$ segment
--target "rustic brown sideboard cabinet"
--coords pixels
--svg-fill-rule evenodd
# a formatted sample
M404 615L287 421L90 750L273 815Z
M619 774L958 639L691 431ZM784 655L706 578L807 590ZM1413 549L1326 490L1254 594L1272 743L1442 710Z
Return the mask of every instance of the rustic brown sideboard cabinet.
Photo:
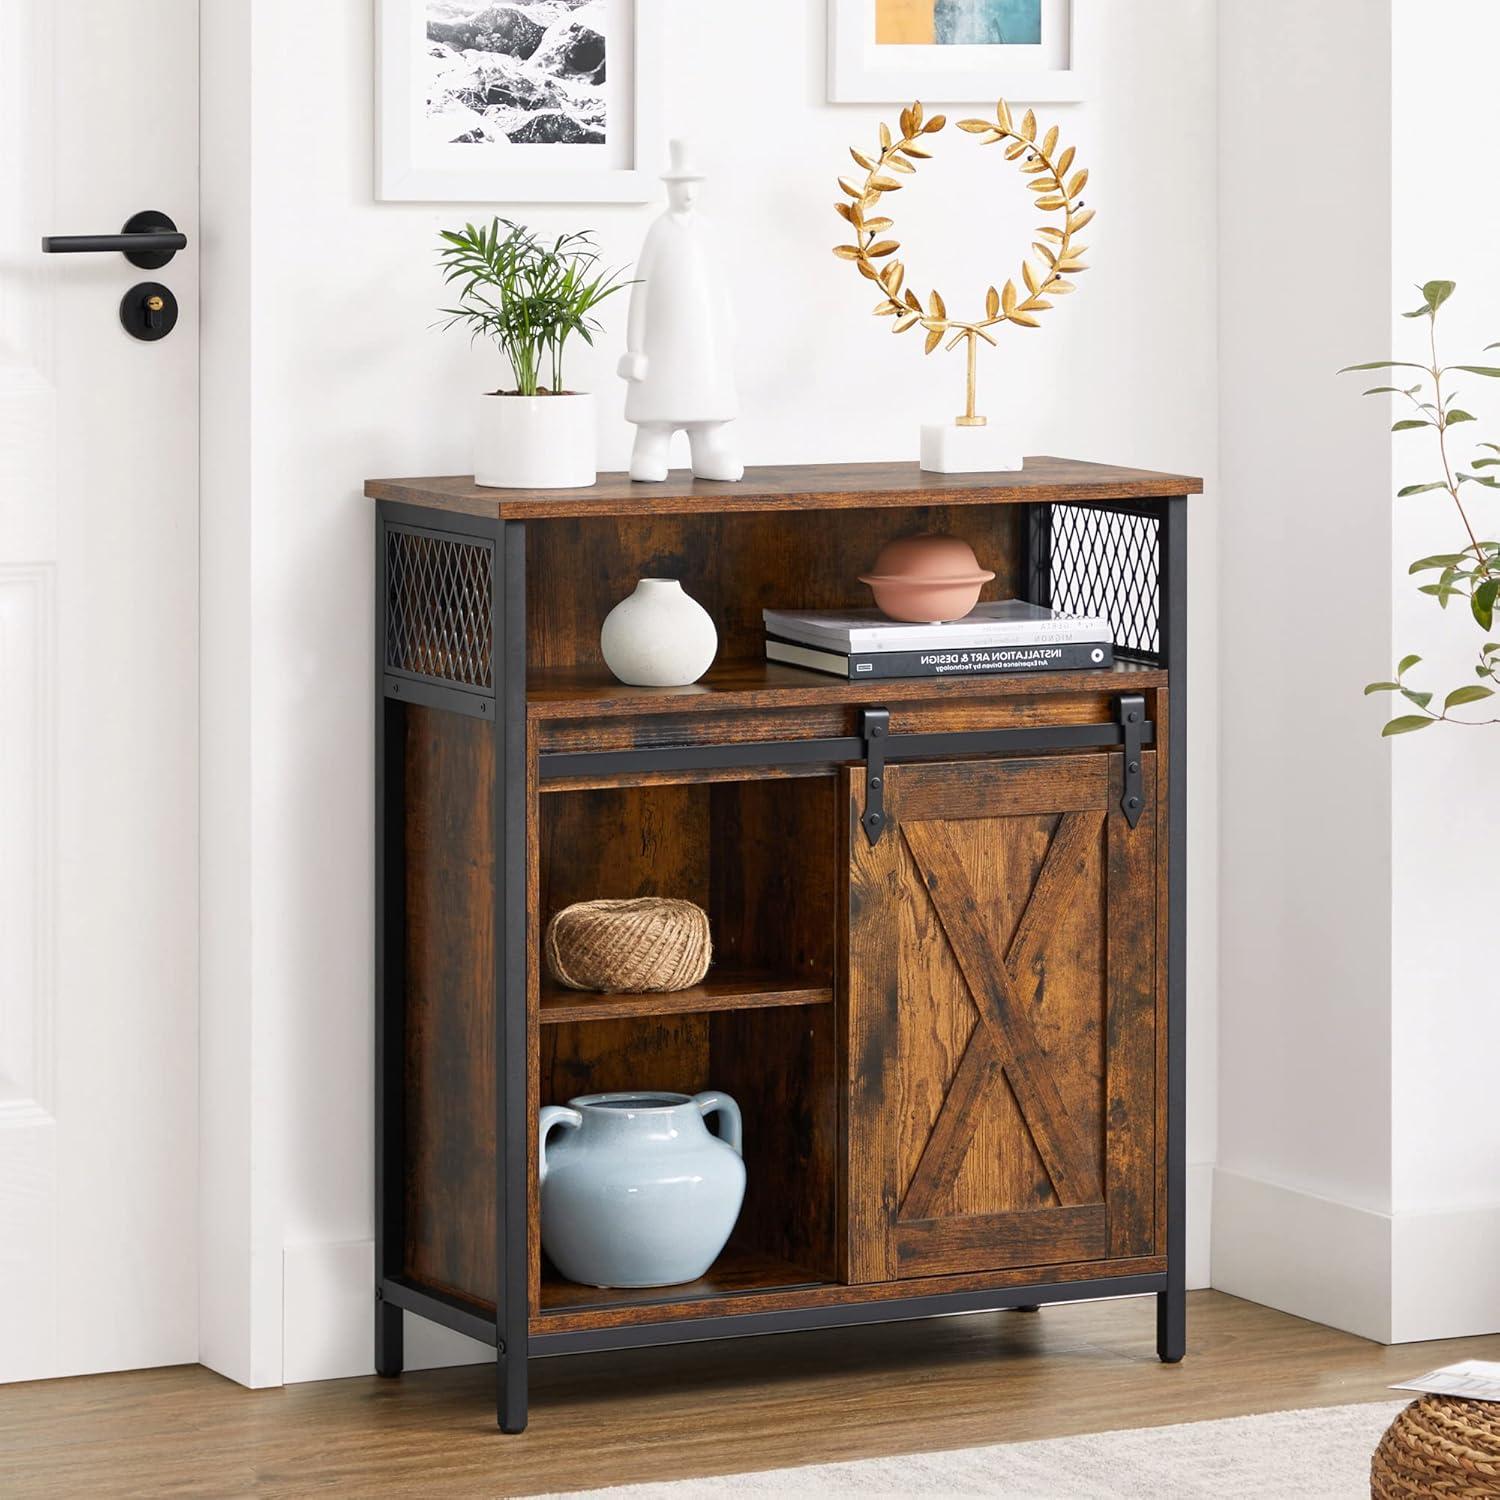
M405 1310L496 1347L499 1425L526 1426L528 1356L775 1332L1122 1294L1155 1293L1160 1358L1182 1357L1186 496L1202 486L1186 477L1039 457L1014 474L936 476L903 464L752 469L740 485L605 477L589 491L477 490L468 479L372 480L377 526L376 1365L399 1374ZM654 1290L601 1290L564 1281L544 1258L538 1233L537 1108L595 1090L727 1090L743 1107L747 1195L732 1241L702 1281ZM761 609L867 605L859 578L886 540L917 530L960 534L999 576L986 591L1112 619L1118 662L1111 670L851 683L764 660ZM549 915L577 899L644 895L690 897L711 914L716 960L703 984L681 993L609 996L552 987L538 945ZM601 620L644 576L677 577L717 622L721 652L700 683L670 690L622 687L602 665Z

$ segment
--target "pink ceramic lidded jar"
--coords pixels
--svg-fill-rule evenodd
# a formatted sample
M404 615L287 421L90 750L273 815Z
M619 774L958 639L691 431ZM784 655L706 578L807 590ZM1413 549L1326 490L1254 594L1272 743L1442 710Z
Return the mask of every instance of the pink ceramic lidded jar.
M859 577L872 588L877 607L891 619L914 623L938 623L963 618L977 605L983 584L995 578L994 570L981 569L971 546L961 538L940 534L926 534L895 539L883 547L871 572Z

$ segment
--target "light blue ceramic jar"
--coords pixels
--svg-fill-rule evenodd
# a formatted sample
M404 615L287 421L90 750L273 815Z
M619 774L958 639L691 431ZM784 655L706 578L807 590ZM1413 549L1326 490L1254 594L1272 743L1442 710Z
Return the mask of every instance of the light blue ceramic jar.
M538 1131L542 1245L560 1273L570 1280L599 1287L650 1287L693 1281L705 1273L723 1248L740 1212L745 1188L740 1110L730 1096L715 1092L687 1094L643 1093L600 1093L572 1099L568 1106L549 1105L540 1110ZM706 1115L721 1112L723 1136L717 1139L704 1125Z

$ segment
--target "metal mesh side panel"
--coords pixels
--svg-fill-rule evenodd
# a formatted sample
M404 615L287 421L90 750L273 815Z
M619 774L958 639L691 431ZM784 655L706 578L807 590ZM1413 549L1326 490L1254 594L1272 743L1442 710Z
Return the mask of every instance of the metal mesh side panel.
M1052 608L1067 614L1099 614L1112 622L1117 651L1160 662L1160 518L1116 509L1057 504L1050 507L1050 567Z
M492 666L492 619L493 547L487 541L434 535L392 527L387 528L386 547L387 592L385 662L387 669L489 692L493 691Z

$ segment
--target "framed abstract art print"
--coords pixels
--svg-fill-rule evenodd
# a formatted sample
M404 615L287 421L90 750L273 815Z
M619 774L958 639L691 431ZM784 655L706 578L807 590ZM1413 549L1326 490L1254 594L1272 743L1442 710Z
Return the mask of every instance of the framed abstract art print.
M651 73L660 55L657 0L379 0L377 30L378 79L377 197L384 200L506 203L647 201L659 191L658 175L664 164L658 85Z
M1075 101L1086 96L1087 0L829 0L829 98L835 102L885 102L923 99L972 102L1002 97L1026 103Z

